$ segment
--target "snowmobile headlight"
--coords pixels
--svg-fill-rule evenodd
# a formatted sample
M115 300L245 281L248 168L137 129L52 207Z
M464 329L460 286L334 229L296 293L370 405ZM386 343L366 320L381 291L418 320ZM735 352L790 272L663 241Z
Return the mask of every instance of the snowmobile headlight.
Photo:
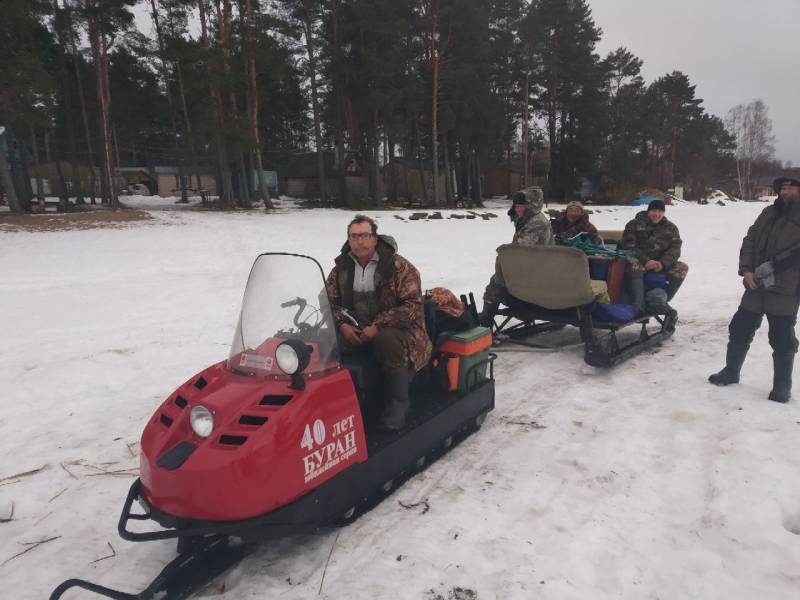
M214 422L213 415L209 409L201 405L192 406L190 413L190 425L195 434L203 438L207 437L212 433L214 426Z
M293 339L289 339L277 346L275 354L276 361L280 369L288 375L293 375L301 372L309 365L312 347L298 340Z

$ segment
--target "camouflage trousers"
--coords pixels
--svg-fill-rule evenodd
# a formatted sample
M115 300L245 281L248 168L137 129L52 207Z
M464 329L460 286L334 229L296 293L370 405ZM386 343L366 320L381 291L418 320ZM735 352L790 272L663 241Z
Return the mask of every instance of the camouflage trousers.
M345 353L372 353L384 371L402 369L406 368L410 365L408 349L408 333L395 328L388 327L379 330L374 339L369 343L354 346L348 343L342 338L341 343L342 348Z
M670 269L665 272L666 276L682 280L686 278L689 268L687 264L677 260L674 265ZM644 267L636 257L630 257L627 259L628 263L628 272L644 272L646 271Z
M485 289L483 297L484 305L487 303L495 304L499 304L505 301L508 293L500 265L498 256L495 265L495 271Z

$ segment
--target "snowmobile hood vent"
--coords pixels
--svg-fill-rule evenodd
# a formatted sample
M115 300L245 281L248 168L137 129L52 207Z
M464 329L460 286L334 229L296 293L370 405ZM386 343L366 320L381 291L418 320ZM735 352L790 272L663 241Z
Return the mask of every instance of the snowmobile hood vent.
M160 422L168 428L172 425L173 421L173 419L162 413L159 418Z
M239 446L243 445L248 438L246 436L232 435L222 434L218 441L220 444L225 445Z
M185 408L187 405L187 400L180 396L177 396L174 401L175 405L176 405L181 408Z
M207 382L205 378L201 376L194 384L197 389L201 390L205 388L207 384Z
M264 416L252 415L242 415L239 419L239 424L243 425L260 426L268 421L268 417Z
M277 395L270 394L263 396L259 404L263 406L282 406L288 403L293 397L291 394L287 395Z

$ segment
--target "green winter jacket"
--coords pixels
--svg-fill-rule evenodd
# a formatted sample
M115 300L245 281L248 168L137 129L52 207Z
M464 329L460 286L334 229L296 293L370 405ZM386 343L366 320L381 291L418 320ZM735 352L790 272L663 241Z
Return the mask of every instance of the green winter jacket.
M656 260L662 263L665 272L673 267L680 257L682 242L677 226L665 217L657 224L653 224L647 216L647 211L640 211L625 227L619 249L629 249L633 250L638 261L643 265L650 260Z
M740 250L739 275L749 272L754 272L758 265L771 259L781 252L800 245L800 202L788 203L779 197L772 205L765 208L747 232ZM779 316L788 316L796 313L800 294L800 269L793 267L776 273L775 286L769 290L761 288L754 290L746 290L742 298L741 307L747 310Z

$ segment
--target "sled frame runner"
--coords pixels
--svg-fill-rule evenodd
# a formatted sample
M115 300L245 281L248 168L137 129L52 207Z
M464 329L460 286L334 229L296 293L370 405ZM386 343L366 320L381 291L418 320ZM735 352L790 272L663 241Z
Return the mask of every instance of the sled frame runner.
M605 282L590 280L588 260L585 254L577 249L559 246L541 246L525 247L509 244L498 247L498 260L510 298L506 306L498 311L499 322L493 325L493 338L495 345L511 343L531 348L556 350L555 347L535 343L525 338L571 325L578 328L584 348L584 359L587 364L600 368L610 367L662 342L674 333L677 322L677 313L670 311L665 314L644 314L628 322L597 321L591 315L597 296L606 291ZM640 325L639 335L632 341L621 342L617 335L618 331L634 325ZM470 306L475 311L473 299Z

